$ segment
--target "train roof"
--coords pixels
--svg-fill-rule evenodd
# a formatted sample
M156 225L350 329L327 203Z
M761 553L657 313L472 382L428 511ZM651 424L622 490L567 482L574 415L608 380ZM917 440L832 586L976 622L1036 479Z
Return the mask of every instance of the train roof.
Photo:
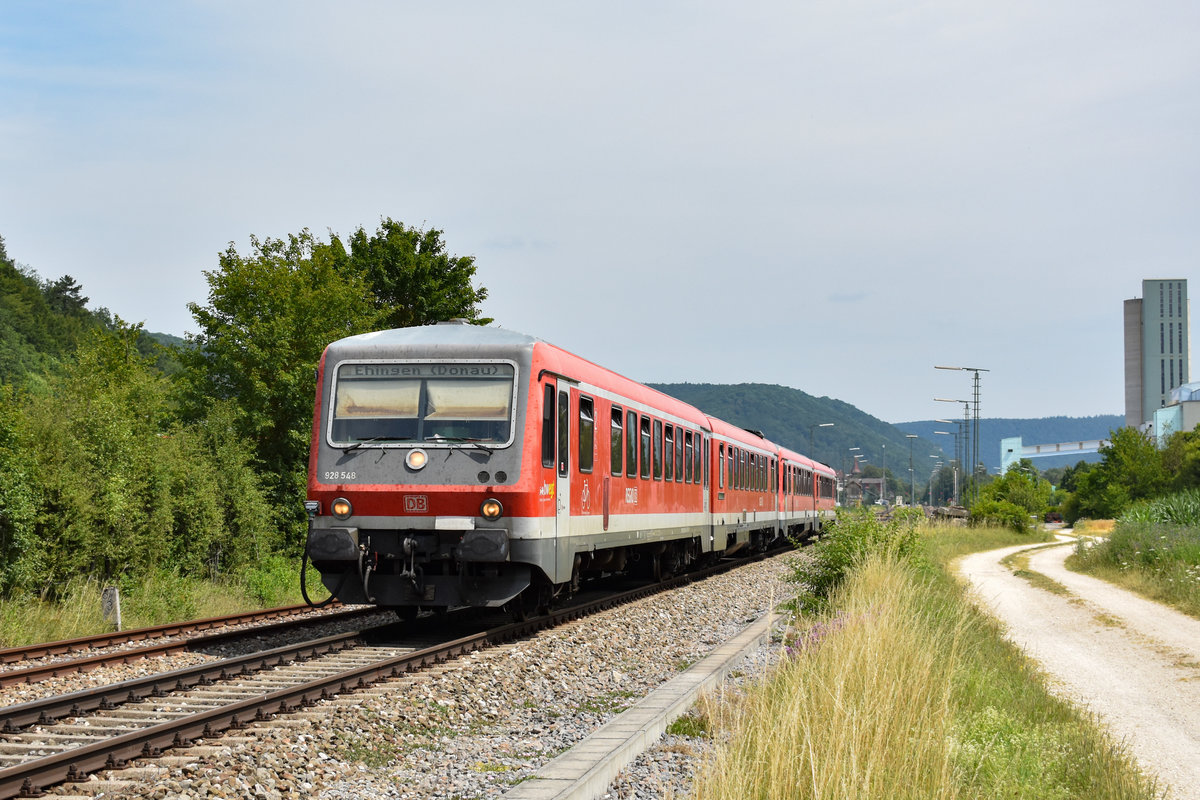
M421 345L475 345L509 347L531 346L544 340L520 332L498 327L473 325L464 320L453 320L434 324L375 331L347 337L333 342L329 347L338 348L361 348L366 349Z
M410 346L459 348L469 346L489 348L532 348L539 344L578 364L585 364L620 383L626 392L636 392L643 397L657 397L660 405L667 406L674 413L706 422L711 431L747 445L788 456L811 464L819 471L827 470L832 475L831 469L802 455L783 448L770 440L714 417L679 399L661 392L537 337L501 327L475 325L466 320L457 319L434 324L375 331L347 337L331 343L327 349L336 353L347 351L358 356L379 356L378 351Z

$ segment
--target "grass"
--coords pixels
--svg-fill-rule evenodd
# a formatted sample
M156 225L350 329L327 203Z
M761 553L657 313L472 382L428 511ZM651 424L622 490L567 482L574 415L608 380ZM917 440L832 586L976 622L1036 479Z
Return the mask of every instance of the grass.
M1200 525L1168 523L1136 516L1119 520L1106 538L1101 540L1081 539L1066 564L1069 568L1092 575L1173 607L1194 617L1200 617Z
M161 571L120 585L122 629L129 629L301 603L298 562L275 555L255 568L229 581L216 582L178 576L168 571ZM81 637L115 630L115 625L104 618L101 612L101 594L104 587L94 580L81 579L40 596L19 596L0 599L0 648ZM318 573L310 567L309 578L310 595L318 602L329 594L320 586Z
M1020 651L1003 639L998 625L968 602L963 589L942 566L965 551L1012 543L1013 534L959 530L925 532L925 558L900 561L878 555L866 556L837 589L823 615L798 619L790 649L778 669L739 698L711 698L701 707L719 745L703 766L693 789L696 800L744 800L786 798L1089 798L1155 798L1155 788L1137 772L1129 756L1084 713L1048 694L1041 676Z
M1014 575L1036 587L1061 596L1068 596L1072 594L1066 586L1041 573L1029 569L1030 550L1023 550L1006 557L1000 563L1011 568Z

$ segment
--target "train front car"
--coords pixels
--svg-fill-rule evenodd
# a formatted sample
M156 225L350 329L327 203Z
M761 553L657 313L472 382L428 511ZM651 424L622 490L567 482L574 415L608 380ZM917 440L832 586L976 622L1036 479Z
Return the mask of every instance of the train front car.
M373 603L411 616L420 608L503 605L521 592L534 580L532 564L547 556L530 551L555 544L538 535L540 510L533 474L522 479L524 460L530 458L525 430L533 428L526 416L534 338L502 329L482 327L457 322L369 333L337 341L327 348L320 367L308 483L308 553L328 590L345 603Z

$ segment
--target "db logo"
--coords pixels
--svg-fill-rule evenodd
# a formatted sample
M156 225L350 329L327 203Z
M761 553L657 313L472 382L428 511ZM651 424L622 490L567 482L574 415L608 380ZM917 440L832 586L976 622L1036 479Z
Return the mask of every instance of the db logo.
M404 497L404 507L405 513L428 513L428 500L427 496L421 495L409 495Z

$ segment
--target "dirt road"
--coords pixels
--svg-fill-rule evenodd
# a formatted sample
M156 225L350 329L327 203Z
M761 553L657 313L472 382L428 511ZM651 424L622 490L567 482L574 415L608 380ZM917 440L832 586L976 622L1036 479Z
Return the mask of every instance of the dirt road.
M1010 638L1041 665L1050 676L1053 690L1096 713L1118 739L1123 739L1143 770L1158 777L1160 788L1169 786L1171 800L1200 800L1200 621L1096 579L1068 571L1062 564L1073 548L1073 543L1029 553L1029 568L1067 587L1064 595L1033 586L1000 563L1007 555L1026 548L1010 548L971 555L960 561L959 571L973 586L977 600L1005 624Z

